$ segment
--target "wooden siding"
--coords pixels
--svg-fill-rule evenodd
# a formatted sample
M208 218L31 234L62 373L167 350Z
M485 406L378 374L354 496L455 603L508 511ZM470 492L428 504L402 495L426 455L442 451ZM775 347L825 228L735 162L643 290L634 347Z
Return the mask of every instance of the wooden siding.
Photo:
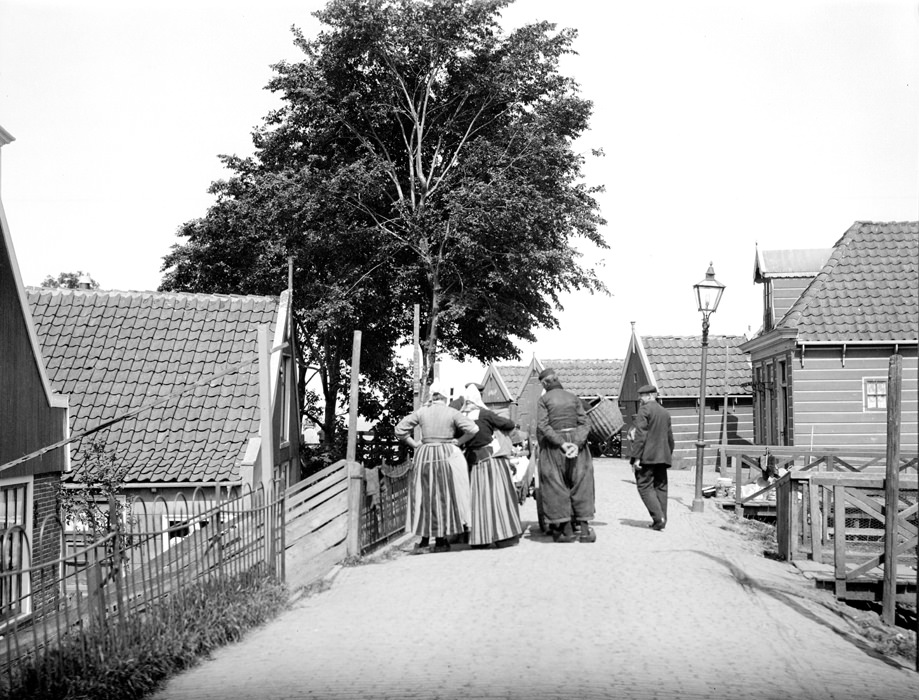
M496 378L491 373L485 382L483 388L480 392L483 400L488 406L499 405L505 407L509 405L504 392L501 388Z
M619 398L620 403L635 402L639 401L638 388L649 382L641 361L641 355L637 352L633 352L629 355L628 364L623 367L620 383ZM622 415L628 421L632 416Z
M62 439L66 433L66 409L51 407L37 363L42 361L34 355L17 288L17 277L12 268L12 260L4 245L0 250L0 430L4 438L0 441L0 464L10 461ZM9 477L63 471L66 463L64 449L58 449L2 472L2 477Z
M516 415L514 419L523 431L529 434L535 435L536 431L536 406L539 398L542 394L542 386L536 374L531 372L526 381L517 402L517 406Z
M772 286L772 303L775 323L781 320L811 281L813 277L805 278L774 278L769 282Z
M886 445L886 410L865 410L864 405L864 382L865 378L887 379L891 348L847 347L844 364L841 346L818 348L807 346L802 365L800 349L793 363L795 445L810 448L853 448ZM901 450L916 452L919 417L917 405L917 355L914 347L901 350L903 361L901 436Z
M698 435L698 422L697 401L684 399L678 400L665 401L661 404L670 412L675 443L674 460L674 467L692 467L695 463L695 445ZM746 445L753 444L753 417L752 404L749 397L728 399L728 445ZM710 445L722 443L723 434L723 399L719 400L707 400L704 425L704 441L710 446L705 449L705 465L714 465L718 458L717 449Z

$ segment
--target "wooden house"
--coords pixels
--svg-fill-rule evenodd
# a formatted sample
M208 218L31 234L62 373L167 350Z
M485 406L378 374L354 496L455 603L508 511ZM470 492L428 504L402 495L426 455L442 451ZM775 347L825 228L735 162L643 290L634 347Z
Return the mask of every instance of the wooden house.
M71 397L70 428L73 436L111 421L108 427L74 444L71 453L75 481L79 481L87 444L98 437L117 466L126 468L125 491L146 501L161 498L171 505L175 499L190 499L197 490L208 502L225 489L262 484L258 352L258 328L267 326L270 346L283 349L272 353L269 368L275 475L290 483L299 480L299 416L293 348L289 345L289 291L279 298L206 294L104 291L32 288L27 294L52 388Z
M894 352L903 356L901 447L915 452L917 445L917 339L919 335L919 222L855 222L837 242L824 265L779 319L741 347L751 356L754 394L755 438L758 444L805 446L817 449L874 447L886 445L886 403L889 361Z
M516 421L523 431L534 434L536 426L536 404L543 391L537 375L547 367L554 368L564 388L574 393L587 402L603 397L616 401L618 394L619 381L622 369L622 361L614 359L552 360L541 361L534 356L529 365L523 366L493 364L488 367L483 382L484 388L481 393L486 405L494 409L507 409L511 418Z
M62 473L68 469L67 450L61 447L24 461L19 459L67 439L68 398L56 393L48 377L31 317L5 212L0 199L0 228L2 232L0 251L0 466L0 561L0 571L14 570L55 561L60 555L61 532L57 517L56 494ZM0 591L0 626L13 616L30 612L17 603L25 595L25 608L31 604L30 595L36 594L28 577L4 578ZM9 133L0 127L0 148L14 140Z
M623 430L626 434L638 411L639 403L638 389L645 384L657 386L659 402L671 415L675 444L674 467L693 466L698 435L700 383L701 375L701 336L639 336L633 323L631 337L623 368L618 402L625 421ZM749 388L750 364L741 347L746 338L742 336L709 336L706 393L704 420L704 441L710 445L725 443L732 445L752 444L753 438L752 396ZM715 464L718 458L716 450L710 449L705 452L706 464ZM627 442L623 439L623 454L627 453Z

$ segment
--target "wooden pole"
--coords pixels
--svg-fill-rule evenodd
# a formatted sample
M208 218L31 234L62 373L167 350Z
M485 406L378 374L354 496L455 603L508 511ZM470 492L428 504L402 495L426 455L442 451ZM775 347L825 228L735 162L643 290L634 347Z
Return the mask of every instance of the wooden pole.
M417 411L421 405L422 394L421 385L421 360L420 337L420 305L415 303L414 308L413 347L413 410ZM421 430L419 425L414 430L413 438L417 441L421 441Z
M349 421L346 459L348 474L348 493L349 503L347 553L352 556L360 555L360 515L363 478L361 465L356 462L358 391L359 386L360 366L361 331L354 331L351 370L351 378L349 404Z
M259 485L263 486L266 503L270 497L274 465L274 452L273 425L270 394L271 386L270 368L271 342L269 335L269 327L266 323L257 328L260 408L260 423L261 453L259 463L259 474L253 480L253 489L257 489Z
M420 340L420 305L415 303L414 308L413 347L413 410L417 410L421 404L421 363Z
M725 336L725 363L724 386L723 420L722 431L721 467L719 471L723 473L727 471L726 454L726 448L728 444L728 407L729 385L729 340Z
M275 565L274 532L270 504L273 500L274 450L273 417L272 412L270 364L271 344L268 324L261 324L257 330L259 382L260 412L260 446L259 475L253 475L253 488L256 492L259 485L263 488L261 502L264 509L264 551L265 561L272 574L276 573ZM259 499L255 498L252 505L257 504Z
M895 354L890 357L889 365L887 395L887 448L886 452L884 570L882 605L882 620L889 625L895 625L896 609L897 549L898 539L900 438L901 408L902 355Z

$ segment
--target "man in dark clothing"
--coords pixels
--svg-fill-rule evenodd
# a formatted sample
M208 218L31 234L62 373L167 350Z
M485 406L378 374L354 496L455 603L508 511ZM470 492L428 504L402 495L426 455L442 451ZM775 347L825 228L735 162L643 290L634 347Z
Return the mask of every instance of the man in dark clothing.
M668 484L667 469L671 466L674 443L670 414L656 401L657 389L651 385L645 385L639 388L640 407L634 423L634 436L632 440L630 461L635 473L637 487L641 498L652 518L651 528L655 530L664 530L667 517Z
M587 444L589 428L586 413L581 401L574 393L564 390L554 370L546 369L538 376L546 392L537 401L537 434L539 449L538 463L540 487L540 501L554 541L572 541L567 529L572 518L580 524L580 542L595 542L596 534L588 525L595 513L594 473L591 456Z

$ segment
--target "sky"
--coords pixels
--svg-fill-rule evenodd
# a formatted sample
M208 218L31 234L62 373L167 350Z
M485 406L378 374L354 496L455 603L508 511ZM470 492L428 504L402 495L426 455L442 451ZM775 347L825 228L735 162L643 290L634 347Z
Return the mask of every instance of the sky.
M585 182L606 187L598 198L608 250L583 249L585 265L596 266L611 295L565 294L558 329L537 331L537 343L520 343L521 360L624 358L633 323L641 335L700 335L701 321L692 290L711 263L726 292L711 322L711 334L753 335L761 324L762 290L753 281L755 250L832 247L853 222L919 219L919 4L916 0L693 0L519 0L503 13L508 29L538 19L577 29L576 52L561 64L594 106L590 130L574 146L585 155ZM0 125L17 139L2 149L2 199L25 285L38 285L49 273L88 271L103 289L152 290L160 284L162 263L184 222L204 215L211 202L209 183L226 176L219 154L251 155L251 132L279 101L265 89L276 62L301 58L289 32L292 24L313 36L320 26L311 13L325 3L311 0L160 0L156 3L121 0L0 0ZM482 378L481 365L445 362L443 379L451 387Z

